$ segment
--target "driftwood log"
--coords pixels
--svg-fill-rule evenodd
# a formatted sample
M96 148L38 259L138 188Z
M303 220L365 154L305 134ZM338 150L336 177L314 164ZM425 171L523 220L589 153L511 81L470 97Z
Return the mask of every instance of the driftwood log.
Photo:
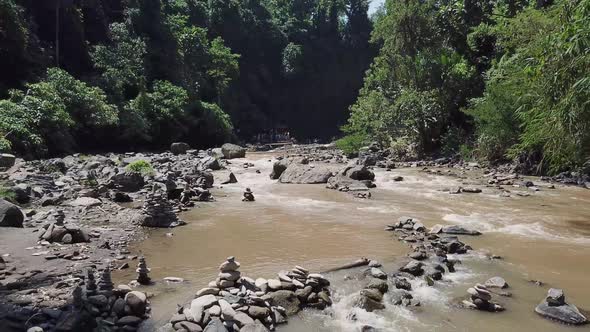
M368 265L370 261L368 258L362 258L360 259L348 264L326 270L320 273L326 273L338 271L348 269L364 266Z

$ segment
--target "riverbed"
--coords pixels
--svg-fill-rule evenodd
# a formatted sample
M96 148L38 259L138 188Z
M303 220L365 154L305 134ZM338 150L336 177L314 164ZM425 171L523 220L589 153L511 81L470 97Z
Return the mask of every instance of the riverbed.
M277 272L301 265L316 273L366 256L384 263L384 271L391 272L396 262L411 250L384 227L404 215L418 218L428 227L438 224L455 224L466 225L482 232L482 236L462 236L461 240L475 248L470 254L458 257L462 262L455 273L448 273L431 288L421 279L413 282L414 295L423 304L415 309L388 305L386 309L370 313L351 308L352 294L360 289L362 281L346 277L357 273L353 270L325 274L332 282L334 306L326 312L304 311L278 331L354 331L368 325L388 331L496 331L504 329L523 331L590 330L589 326L579 328L569 327L546 320L535 314L533 309L544 297L550 287L563 288L568 301L583 309L590 309L590 190L574 187L539 185L539 191L509 186L510 197L495 188L482 186L471 173L441 168L441 174L426 173L419 167L400 168L387 172L383 169L375 169L377 188L371 190L372 199L360 199L346 193L326 189L324 185L304 185L280 184L269 178L275 153L249 153L246 159L232 159L230 167L239 182L214 188L215 202L204 203L180 216L188 225L174 229L151 230L148 237L131 249L144 254L157 285L141 288L155 295L151 300L154 326L164 325L176 306L190 301L196 292L216 277L218 265L228 256L234 256L241 262L243 275L254 277L273 277ZM466 289L493 276L502 276L508 283L513 297L494 297L507 310L501 313L491 313L460 309L453 305L458 298L466 296ZM483 193L452 195L442 189L477 183ZM240 200L246 186L253 190L257 202L245 203ZM115 276L118 281L127 282L133 278L133 270L118 271ZM171 276L185 278L185 283L167 284L161 280ZM357 321L346 319L351 310L355 310ZM405 181L393 182L394 176L403 176ZM245 162L254 163L253 167L243 168ZM543 281L542 287L529 280ZM496 254L503 259L489 259ZM458 176L444 175L450 172Z

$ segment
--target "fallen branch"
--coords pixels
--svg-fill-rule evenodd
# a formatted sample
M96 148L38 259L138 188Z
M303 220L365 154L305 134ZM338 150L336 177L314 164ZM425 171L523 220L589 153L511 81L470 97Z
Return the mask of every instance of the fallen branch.
M333 272L341 270L349 269L368 265L370 261L368 258L362 258L354 262L338 267L326 270L320 273L326 273Z

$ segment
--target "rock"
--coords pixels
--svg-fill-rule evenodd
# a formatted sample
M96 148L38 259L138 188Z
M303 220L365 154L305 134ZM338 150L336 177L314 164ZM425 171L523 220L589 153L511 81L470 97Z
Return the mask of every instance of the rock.
M220 181L221 184L228 184L237 183L238 181L233 172L229 172L229 174L227 174L227 177L223 177L225 178Z
M246 149L240 146L234 144L228 143L222 145L221 149L223 155L225 159L244 158L246 154Z
M396 277L394 280L394 284L397 289L401 289L409 291L412 289L411 283L405 278L401 277Z
M448 226L443 226L442 229L442 233L450 234L463 235L481 235L481 232L474 230L468 229L464 227L457 225L452 225Z
M373 181L375 178L375 174L364 166L355 166L353 167L348 168L342 173L345 175L354 180L360 181L367 180Z
M131 291L125 295L125 302L127 306L129 306L130 311L135 315L141 317L145 314L146 309L147 305L147 298L145 293L137 291Z
M422 268L423 264L421 262L417 261L412 261L408 263L407 263L404 267L400 268L400 271L409 273L415 276L419 276L423 274L424 272Z
M378 302L381 302L383 298L383 295L379 290L375 289L364 289L360 291L360 295L365 296L369 298Z
M553 306L545 301L543 301L535 308L535 312L540 315L546 318L550 319L555 320L562 323L574 325L580 325L588 323L587 317L583 315L575 305L568 304L564 304L559 306Z
M117 320L116 324L120 326L130 325L132 326L136 326L140 324L142 320L141 318L134 316L125 316Z
M401 289L396 289L391 292L391 303L395 305L402 305L404 301L405 300L409 300L413 299L413 297L407 290Z
M219 270L222 272L229 272L238 270L240 266L240 263L235 261L236 260L232 257L229 257L225 262L220 265Z
M114 313L118 316L122 316L124 313L126 304L124 299L122 298L117 298L113 304L111 311Z
M434 226L430 229L429 233L432 234L438 234L442 232L443 226L438 224Z
M243 312L237 312L234 317L234 320L237 321L240 326L243 326L255 323L253 319L245 313Z
M263 324L258 321L253 324L249 324L242 327L239 332L267 332L269 331Z
M227 328L223 325L223 322L218 318L212 318L209 323L205 326L204 332L228 332Z
M0 168L7 169L7 168L11 168L15 164L16 158L14 155L5 153L1 153L0 156Z
M271 179L275 180L280 178L280 177L287 168L289 164L289 160L285 159L282 159L284 160L276 161L273 165L273 169L270 175L269 175Z
M255 319L263 319L269 315L270 313L270 309L265 307L257 306L250 306L248 309L248 315Z
M372 312L372 311L384 309L385 307L383 304L368 297L362 295L358 295L354 300L354 305L352 306L357 307L363 309L368 312Z
M44 332L43 328L42 328L38 326L35 326L30 328L25 332Z
M117 189L124 192L134 192L138 191L143 188L145 184L143 176L137 172L126 172L122 173L116 174L109 179Z
M185 154L190 148L190 146L186 143L180 142L176 142L171 144L170 149L171 152L176 155L183 154Z
M495 277L491 278L485 282L485 286L489 288L499 288L501 289L508 288L508 284L507 283L503 278L499 277Z
M186 321L182 321L174 324L174 329L178 331L178 330L182 330L188 332L201 332L204 330L198 324L191 322Z
M389 287L386 281L379 279L372 279L366 287L366 288L371 289L376 289L382 293L384 293L383 294L387 292Z
M188 316L190 314L194 321L200 321L205 310L217 303L217 298L213 295L205 295L193 300L191 303L189 312L184 313Z
M196 293L196 298L201 297L205 295L218 295L220 290L217 288L207 287L209 288L204 288L200 290Z
M286 290L281 290L269 293L266 296L271 300L274 305L283 307L287 316L295 315L299 312L300 308L300 301L297 297L294 292Z
M236 314L236 312L232 307L226 300L222 299L221 298L218 302L219 307L220 305L222 317L225 320L233 320Z
M273 290L280 290L282 285L280 280L274 279L269 279L268 282L268 287Z
M205 170L209 169L214 171L222 169L218 159L214 157L210 156L207 156L200 160L200 168L201 170Z
M563 291L564 290L560 289L551 288L548 292L545 301L551 306L559 306L564 305L566 304L565 300L565 296Z
M472 287L467 290L467 293L473 296L474 297L476 297L485 301L490 301L492 298L490 293L488 292L483 292Z
M23 228L24 215L19 207L3 199L0 199L0 227L16 227Z
M68 203L67 204L67 205L75 207L89 207L98 206L102 205L102 203L99 199L88 197L80 197Z
M307 164L291 163L279 178L279 182L284 183L307 184L312 184L327 183L329 178L333 177L333 173L331 168L325 165L311 165Z
M387 274L378 268L371 268L370 271L372 277L380 279L387 279Z
M224 280L233 281L235 282L236 281L240 278L240 274L241 275L239 271L230 271L226 272L223 272L219 273L219 278Z

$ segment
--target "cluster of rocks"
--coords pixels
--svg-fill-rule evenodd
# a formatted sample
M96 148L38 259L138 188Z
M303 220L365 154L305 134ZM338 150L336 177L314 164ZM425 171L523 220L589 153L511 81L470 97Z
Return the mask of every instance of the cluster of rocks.
M580 311L574 304L567 304L563 290L551 288L548 292L546 297L535 309L536 313L546 318L562 323L572 325L579 325L586 324L589 322L587 317L583 314Z
M155 191L148 194L140 215L137 217L136 222L142 226L153 227L175 227L186 224L179 219L174 211L172 206L166 197L160 192Z
M255 201L255 198L251 189L250 188L246 188L243 194L243 198L242 201L247 202L251 202Z
M287 317L295 314L305 307L322 309L331 304L328 280L321 275L309 273L306 269L298 266L286 273L279 273L277 279L268 279L259 278L255 280L241 275L239 269L241 264L233 257L229 257L220 265L218 278L211 282L208 287L198 291L195 298L186 306L180 307L177 313L173 316L165 329L179 331L265 331L274 330L276 326L287 322Z
M350 165L339 171L335 176L334 176L329 179L327 184L327 188L346 192L353 191L365 191L370 188L374 188L375 184L373 182L375 178L375 174L365 166L360 166Z
M425 226L421 222L410 217L402 217L394 224L388 225L386 230L395 232L399 234L398 240L411 244L414 251L410 256L421 257L427 258L426 252L431 252L437 255L450 254L463 254L470 250L470 246L466 245L455 236L450 235L442 237L441 233L474 235L479 234L479 232L456 226L445 226L435 225L431 230L427 231ZM424 255L419 253L424 252Z
M133 291L128 286L122 285L115 288L111 279L111 270L107 267L101 272L97 283L94 269L88 269L82 283L74 288L66 305L59 308L8 308L5 314L0 315L0 322L3 331L61 331L65 332L88 331L94 330L107 332L126 331L136 331L143 320L149 318L150 307L146 294L138 291Z
M471 308L484 311L495 312L504 311L504 308L498 304L491 301L492 299L492 294L485 285L480 284L476 284L476 285L468 289L467 292L470 295L470 299L463 301L463 305L468 308Z

